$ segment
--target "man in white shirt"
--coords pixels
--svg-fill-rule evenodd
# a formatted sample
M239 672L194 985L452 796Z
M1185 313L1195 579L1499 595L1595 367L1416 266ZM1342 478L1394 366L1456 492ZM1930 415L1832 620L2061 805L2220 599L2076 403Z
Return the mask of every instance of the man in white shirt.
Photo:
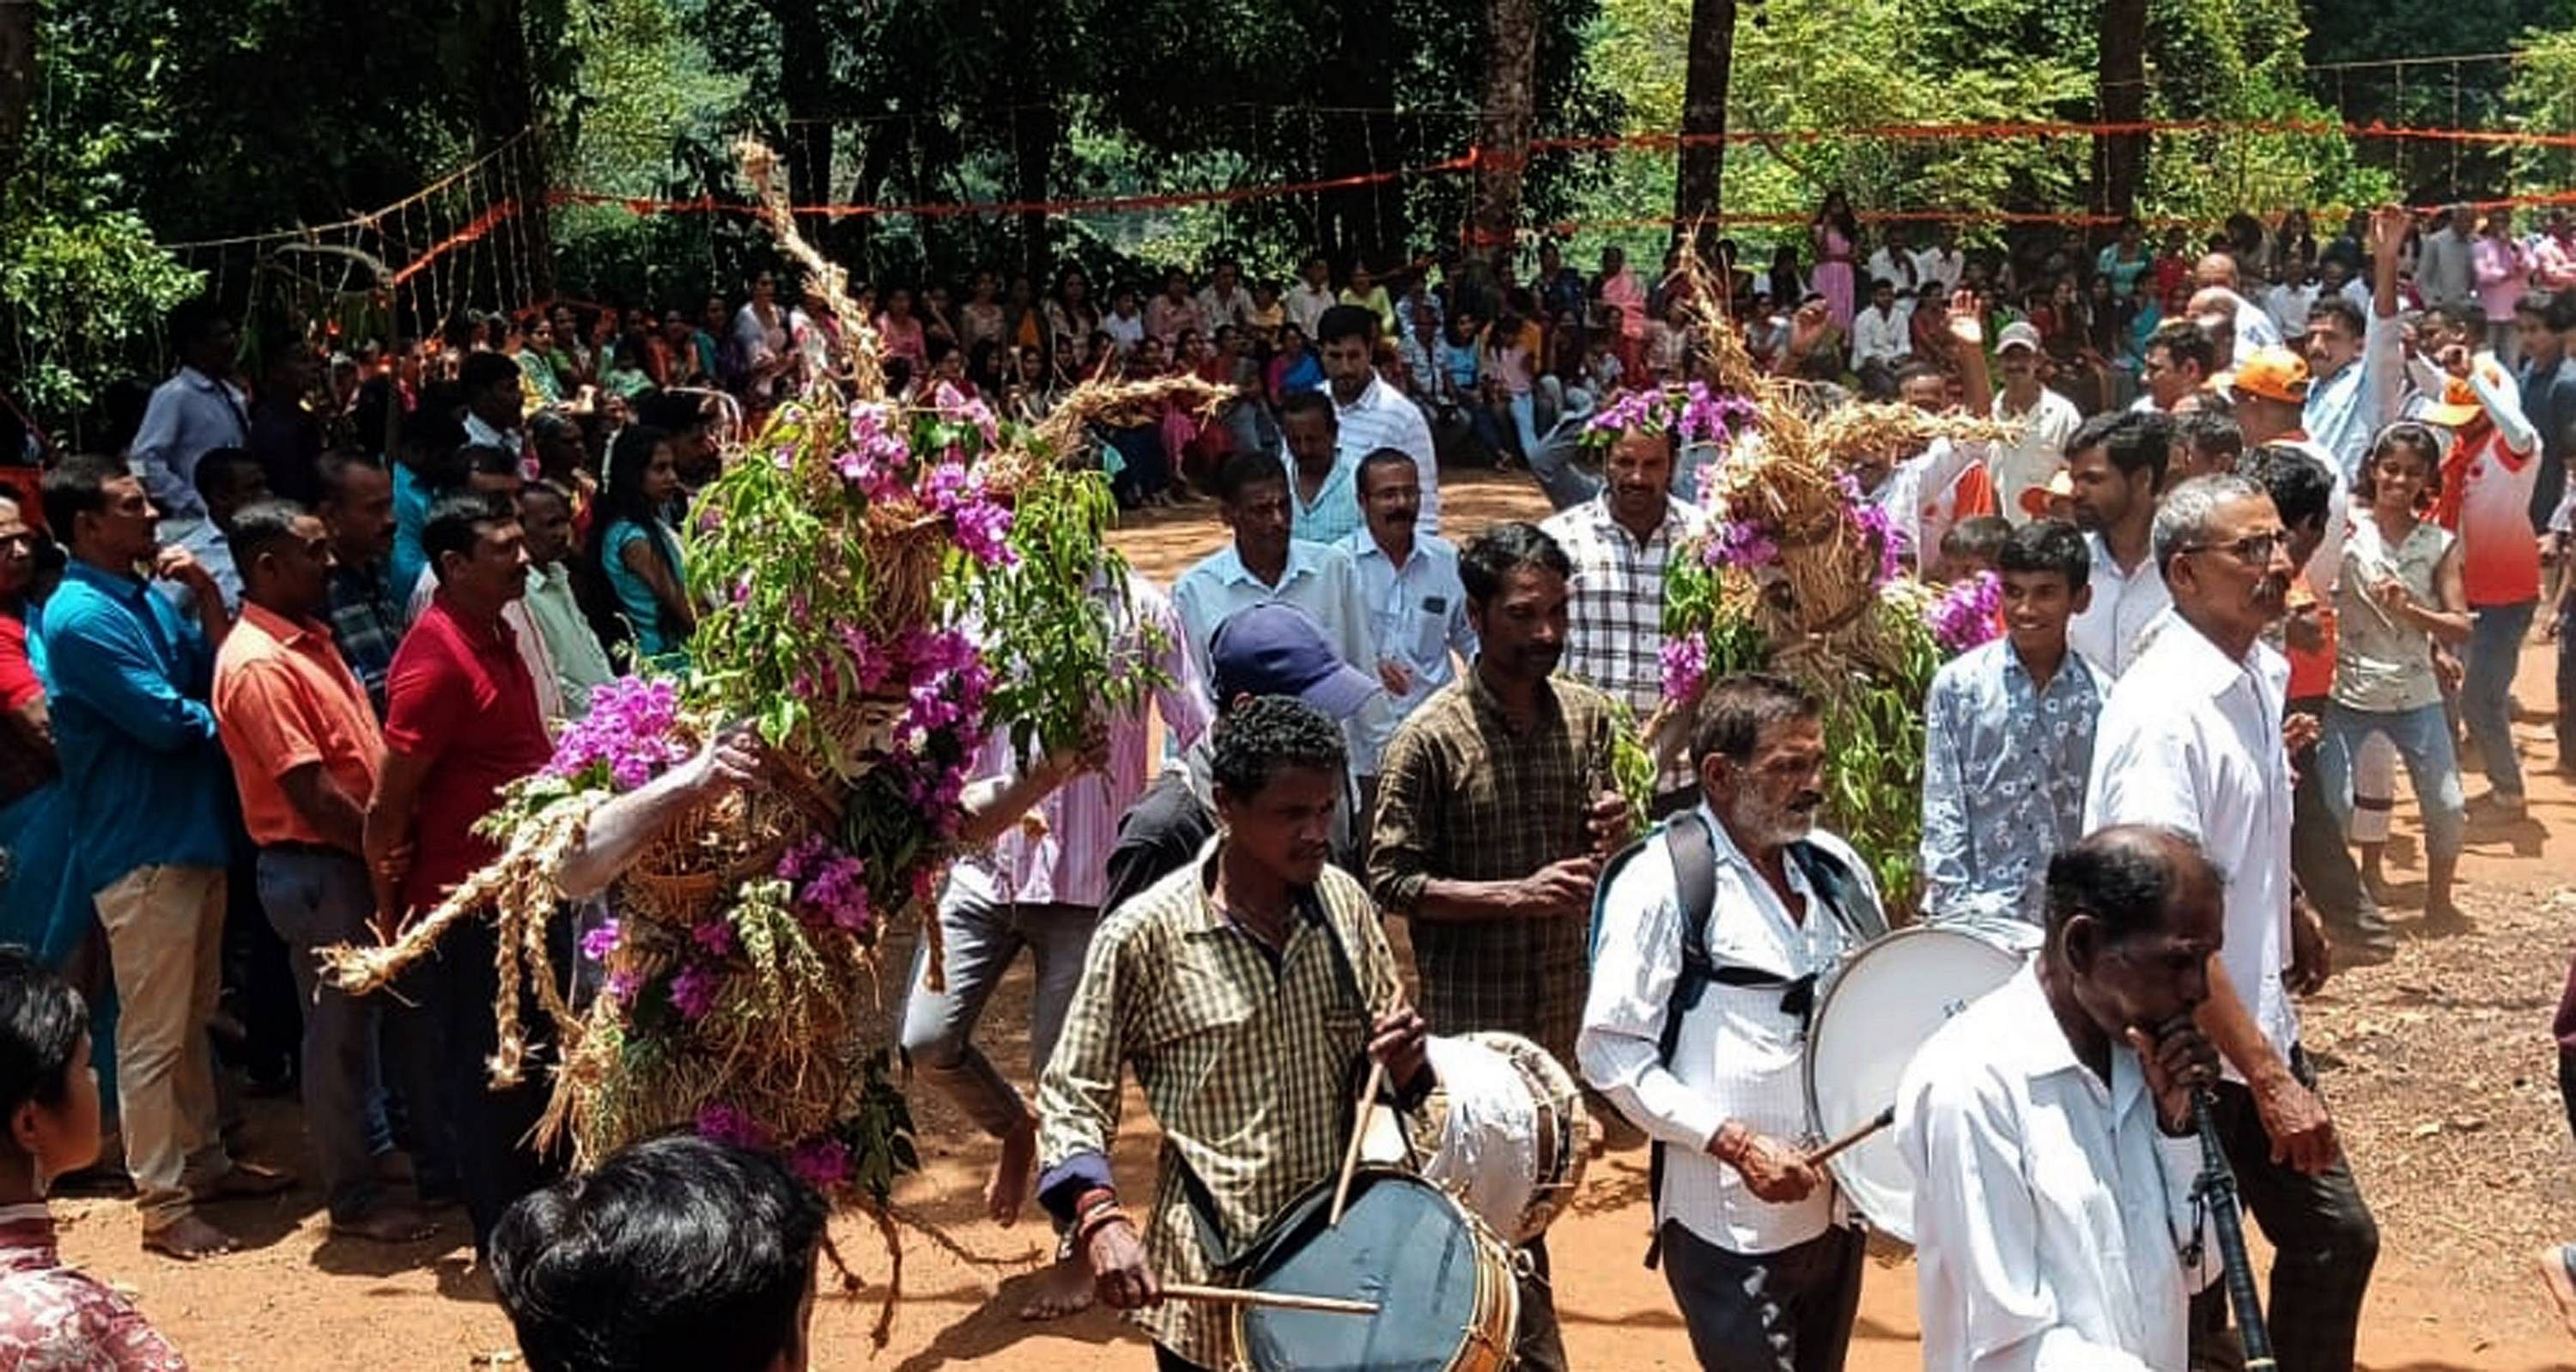
M2293 571L2286 530L2261 485L2225 475L2184 482L2165 497L2154 527L2154 555L2173 597L2174 618L2113 688L2101 715L2086 810L2087 828L2140 824L2167 827L2199 841L2224 880L2224 948L2210 964L2210 993L2197 1018L2229 1065L2211 1110L2222 1145L2249 1207L2275 1250L2268 1309L2281 1369L2349 1369L2357 1324L2378 1247L2377 1228L2348 1166L2300 1045L2294 995L2319 988L2327 972L2324 936L2313 911L2295 898L2290 868L2293 792L2283 728L2287 664L2260 636L2284 614ZM2215 1292L2196 1298L2195 1328L2202 1328Z
M2266 314L2284 338L2298 337L2306 332L2309 311L2319 294L2319 286L2304 275L2303 264L2294 262L2275 268L2278 278L2263 294L2262 303Z
M2191 1021L2207 994L2207 964L2222 944L2222 894L2217 871L2188 839L2153 828L2115 828L2092 835L2050 862L2046 941L2033 964L1942 1026L1914 1056L1898 1088L1897 1144L1915 1175L1915 1253L1925 1372L2035 1372L2048 1368L2143 1372L2185 1368L2189 1360L2189 1300L2205 1265L2191 1189L2198 1165L2189 1092L2216 1076L2216 1052Z
M1375 672L1385 690L1356 720L1353 768L1359 778L1363 834L1374 809L1378 760L1404 720L1436 691L1457 679L1457 661L1474 661L1479 641L1468 619L1457 550L1443 539L1416 533L1420 501L1418 477L1409 457L1393 449L1380 449L1361 460L1356 485L1366 524L1337 545L1354 560L1368 612Z
M1965 272L1964 254L1953 244L1954 231L1947 223L1935 227L1933 241L1915 253L1918 283L1927 285L1937 282L1944 295L1957 290Z
M1317 338L1321 363L1339 421L1339 449L1353 463L1378 448L1394 448L1414 458L1421 490L1420 524L1424 532L1438 532L1438 470L1430 429L1421 409L1379 376L1374 365L1380 320L1374 309L1336 304L1319 318Z
M2069 644L2108 679L2120 676L2142 648L2149 627L2171 603L2152 553L2152 530L2170 451L2170 425L2160 414L2095 415L2070 439L2068 464L2074 521L2085 533L2092 557L2090 602L2069 624Z
M2464 206L2453 206L2437 211L2431 220L2435 227L2423 237L2415 277L2417 288L2428 308L2472 303L2475 280L2473 258L2474 218Z
M1864 264L1868 279L1890 283L1902 298L1911 299L1920 288L1922 277L1916 254L1906 245L1907 231L1902 221L1886 223L1882 229L1883 241Z
M507 355L487 352L470 354L460 368L459 383L464 392L466 411L463 425L468 445L504 449L517 458L525 453L525 403L521 388L522 371Z
M1323 314L1337 303L1330 282L1330 264L1322 254L1308 257L1302 268L1300 281L1289 289L1283 301L1288 322L1295 325L1311 343L1315 340Z
M1181 619L1190 655L1204 677L1210 672L1210 646L1217 626L1239 609L1274 601L1292 604L1316 620L1343 661L1365 672L1375 663L1359 579L1349 556L1337 548L1291 538L1287 476L1275 454L1247 451L1229 458L1214 481L1222 518L1233 533L1233 543L1197 563L1176 582L1171 596Z
M1214 264L1210 282L1197 296L1198 313L1204 327L1212 333L1221 326L1230 325L1240 328L1249 326L1254 308L1250 294L1241 284L1239 265L1231 259L1218 259Z
M1910 309L1901 307L1894 282L1882 276L1872 283L1871 305L1856 314L1853 321L1851 362L1855 370L1863 373L1865 382L1873 371L1885 375L1911 355Z
M176 373L154 390L129 450L131 466L163 520L158 536L164 543L180 542L191 524L203 523L207 513L194 483L195 467L204 454L219 447L249 448L251 436L247 397L229 379L241 350L236 322L210 298L199 297L173 308L167 324L181 363Z
M2019 426L2019 437L1993 445L1989 458L1997 512L2017 525L2046 515L2045 492L2049 481L2065 467L2066 446L2082 425L2082 416L2070 400L2040 383L2040 334L2026 321L2007 325L1997 336L1997 362L2004 383L1992 404L1993 419Z
M1827 777L1818 703L1792 682L1765 675L1736 675L1711 685L1693 727L1704 802L1631 849L1604 878L1597 906L1594 965L1576 1053L1583 1077L1654 1141L1649 1185L1659 1257L1703 1367L1825 1371L1841 1368L1855 1315L1864 1244L1829 1178L1806 1160L1802 1058L1813 985L1848 950L1885 927L1868 868L1846 844L1813 828Z

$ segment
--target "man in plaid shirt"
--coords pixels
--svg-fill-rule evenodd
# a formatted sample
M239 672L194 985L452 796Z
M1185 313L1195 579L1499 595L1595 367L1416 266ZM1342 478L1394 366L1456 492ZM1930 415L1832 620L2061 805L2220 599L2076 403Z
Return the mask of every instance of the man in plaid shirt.
M1060 1040L1040 1082L1040 1199L1068 1230L1067 1247L1088 1262L1102 1303L1131 1313L1155 1340L1158 1368L1186 1370L1234 1365L1222 1311L1162 1300L1164 1282L1204 1283L1293 1200L1334 1177L1347 1136L1351 1074L1363 1052L1385 1064L1399 1106L1417 1102L1432 1084L1422 1017L1400 1007L1399 969L1360 883L1327 864L1333 813L1343 797L1346 757L1340 728L1312 707L1275 695L1245 702L1216 723L1210 769L1222 829L1195 860L1117 908L1099 925ZM1123 1066L1131 1068L1164 1136L1148 1223L1124 1210L1110 1168Z
M1572 563L1570 626L1563 651L1566 673L1620 701L1639 724L1653 716L1662 699L1661 647L1666 565L1681 543L1700 528L1700 512L1669 494L1675 456L1673 435L1639 429L1619 433L1604 463L1604 487L1597 497L1559 512L1542 526ZM1657 773L1654 812L1658 817L1689 807L1697 798L1695 778L1684 748L1672 747Z
M1514 522L1493 527L1462 551L1460 575L1480 649L1471 674L1430 697L1400 728L1385 753L1369 868L1371 888L1383 908L1410 918L1425 1016L1445 1034L1503 1030L1539 1043L1571 1069L1588 983L1588 918L1602 859L1627 841L1626 803L1606 788L1615 711L1602 692L1553 674L1566 642L1570 564L1564 552L1536 526ZM1529 1244L1537 1280L1522 1282L1522 1317L1516 1357L1524 1369L1562 1369L1564 1353L1547 1287L1545 1246Z

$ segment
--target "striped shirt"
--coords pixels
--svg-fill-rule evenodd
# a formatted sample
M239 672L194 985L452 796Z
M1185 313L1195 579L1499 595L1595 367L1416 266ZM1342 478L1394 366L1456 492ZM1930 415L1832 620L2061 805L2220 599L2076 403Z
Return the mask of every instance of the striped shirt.
M1166 1282L1206 1282L1221 1263L1291 1202L1334 1175L1346 1137L1353 1069L1366 1044L1374 1011L1399 995L1398 968L1364 892L1352 877L1331 867L1299 902L1284 947L1273 950L1235 924L1209 898L1221 838L1210 842L1196 860L1107 915L1095 936L1058 1045L1039 1089L1041 1191L1105 1181L1117 1125L1122 1067L1130 1068L1163 1136L1151 1214L1138 1216L1154 1271ZM1224 1312L1177 1300L1131 1315L1160 1345L1206 1368L1231 1365ZM1214 1207L1214 1235L1204 1236L1181 1180L1186 1168ZM1206 1236L1228 1250L1208 1252Z
M1402 451L1412 458L1417 469L1421 496L1417 530L1422 534L1438 533L1439 499L1436 457L1429 426L1419 406L1374 374L1356 401L1346 406L1334 397L1338 423L1337 451L1355 471L1367 454L1383 447Z
M1609 699L1589 686L1561 677L1550 679L1539 721L1520 732L1480 676L1473 673L1435 695L1400 727L1384 755L1369 870L1371 892L1389 913L1411 915L1430 880L1511 881L1589 851L1588 810L1594 795L1607 788L1614 715ZM1505 919L1478 922L1414 921L1411 937L1422 984L1419 1007L1435 1032L1504 1031L1534 1040L1571 1067L1588 974L1584 919Z
M1639 725L1652 716L1662 699L1661 648L1666 566L1677 546L1698 529L1700 516L1695 508L1668 497L1664 521L1642 542L1615 520L1606 494L1559 512L1541 527L1560 544L1573 566L1569 608L1570 620L1563 663L1563 672L1604 692L1627 707ZM1692 786L1696 775L1686 755L1677 755L1657 774L1656 792L1668 793Z
M1121 815L1143 795L1150 780L1150 721L1143 701L1108 720L1108 759L1104 769L1080 774L1052 792L1031 811L1035 822L1014 825L996 840L991 855L959 862L955 874L967 881L999 882L996 896L1019 904L1066 904L1101 909L1107 893L1107 870ZM1184 647L1180 619L1170 600L1144 576L1128 573L1124 598L1109 596L1105 584L1094 592L1111 615L1113 655L1127 662L1145 661L1162 679L1152 698L1177 746L1186 749L1206 731L1212 717L1209 689ZM996 734L987 774L1010 773L1007 735Z

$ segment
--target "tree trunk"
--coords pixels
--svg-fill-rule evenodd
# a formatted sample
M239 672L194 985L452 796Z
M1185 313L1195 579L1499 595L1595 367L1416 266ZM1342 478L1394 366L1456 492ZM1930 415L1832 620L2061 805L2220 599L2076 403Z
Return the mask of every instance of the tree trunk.
M1673 239L1677 243L1701 219L1715 220L1723 211L1723 174L1732 48L1737 18L1737 0L1694 0L1686 61L1686 79L1678 160ZM1700 244L1703 256L1713 255L1713 243Z
M830 40L813 4L790 1L772 8L781 27L780 97L786 124L785 152L790 202L804 206L830 203L833 190L833 92ZM809 242L820 244L831 220L821 215L803 216L800 227Z
M1508 255L1516 240L1532 125L1538 16L1536 0L1488 0L1487 74L1478 123L1478 154L1468 247L1470 257L1487 262Z
M1047 202L1051 192L1053 163L1064 138L1064 123L1060 110L1034 92L1010 115L1015 166L1012 199L1028 204ZM1023 268L1042 297L1050 289L1050 256L1047 215L1043 211L1025 210L1019 216Z
M475 48L482 55L475 84L478 145L486 152L525 132L503 159L497 177L485 180L514 192L519 229L491 233L459 255L455 279L470 294L475 276L472 253L488 251L497 298L490 302L494 307L513 310L550 298L555 293L548 193L552 181L535 102L538 79L530 51L522 0L487 0L476 9L481 22Z
M35 92L38 54L36 0L0 0L0 182L4 182L17 170L30 121Z
M2115 124L2140 122L2145 108L2144 64L2148 5L2145 0L2103 0L2097 41L2099 50L2098 105L2102 122ZM2094 184L2093 209L2100 214L2120 217L2134 211L2149 144L2145 133L2096 134L2093 161Z

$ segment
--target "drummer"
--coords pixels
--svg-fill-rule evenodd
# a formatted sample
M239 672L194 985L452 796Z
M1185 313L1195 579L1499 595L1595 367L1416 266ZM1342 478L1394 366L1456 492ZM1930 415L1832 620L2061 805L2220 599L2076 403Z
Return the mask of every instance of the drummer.
M1659 1255L1702 1367L1836 1372L1843 1366L1858 1302L1865 1242L1828 1177L1804 1160L1803 1053L1818 978L1886 923L1869 869L1843 841L1813 828L1827 769L1818 702L1789 680L1749 673L1720 679L1705 694L1692 739L1704 800L1630 851L1604 882L1594 940L1594 969L1577 1050L1583 1076L1655 1142L1650 1191ZM1699 974L1685 976L1685 928L1703 929L1707 956Z
M2222 883L2196 843L2167 829L2118 826L2095 833L2052 859L2047 874L2047 926L2041 955L2004 986L1945 1024L1914 1057L1899 1088L1898 1145L1917 1178L1914 1221L1925 1372L2055 1365L2107 1369L2181 1368L2188 1360L2188 1294L2200 1281L2191 1187L2198 1163L2189 1096L2193 1085L2216 1079L2217 1052L2191 1021L2208 992L2207 965L2222 943Z
M1433 1086L1421 1017L1399 1005L1399 970L1365 891L1326 860L1346 764L1342 729L1309 705L1276 695L1243 701L1215 724L1210 761L1213 801L1222 826L1194 860L1121 905L1099 925L1060 1040L1040 1082L1040 1199L1067 1229L1067 1246L1089 1264L1102 1303L1131 1313L1153 1338L1160 1369L1217 1368L1228 1360L1222 1315L1205 1306L1162 1300L1165 1282L1204 1283L1294 1199L1334 1176L1348 1132L1354 1069L1363 1051L1386 1065L1397 1104L1410 1108ZM1151 1207L1127 1208L1110 1166L1123 1067L1131 1068L1164 1136Z

